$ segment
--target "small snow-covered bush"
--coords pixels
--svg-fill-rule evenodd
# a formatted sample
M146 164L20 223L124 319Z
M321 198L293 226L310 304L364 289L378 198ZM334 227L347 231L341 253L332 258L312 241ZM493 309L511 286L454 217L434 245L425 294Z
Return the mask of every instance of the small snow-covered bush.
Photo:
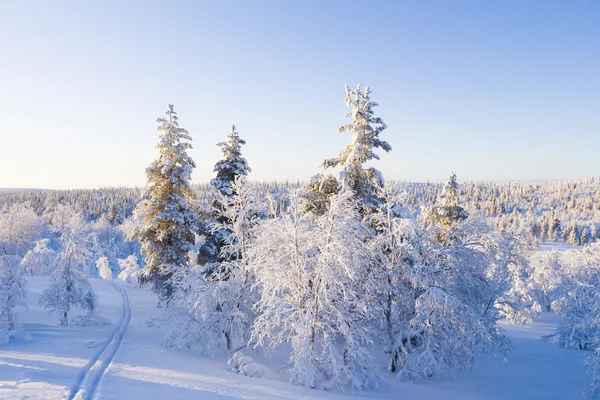
M133 255L129 255L126 259L119 259L118 263L121 270L118 275L118 279L125 281L132 284L137 284L138 282L139 276L142 270L139 268L138 261L137 257Z
M98 270L99 274L100 277L105 280L109 280L113 278L113 273L109 266L109 262L107 257L104 256L99 258L96 262L96 266Z
M270 371L267 367L261 364L256 362L250 356L246 356L240 351L236 351L233 355L228 361L228 364L231 368L230 372L237 373L243 375L252 377L261 378L265 377Z
M83 326L104 325L108 325L112 324L108 319L101 317L97 315L91 315L81 315L73 318L72 322L74 325Z

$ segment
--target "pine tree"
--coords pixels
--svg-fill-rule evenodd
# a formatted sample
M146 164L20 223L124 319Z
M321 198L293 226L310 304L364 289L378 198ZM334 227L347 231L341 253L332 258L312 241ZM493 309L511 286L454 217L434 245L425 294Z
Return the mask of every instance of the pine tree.
M553 209L551 217L549 229L548 233L548 237L556 242L562 237L561 226L559 218L558 220L558 215L555 209Z
M385 141L379 139L380 133L386 129L386 125L380 117L375 117L373 109L379 104L370 100L370 90L367 86L363 92L359 83L356 90L351 90L346 84L346 105L352 109L344 118L351 118L351 122L339 128L339 133L347 132L352 135L352 143L344 148L336 158L328 159L321 164L325 168L336 167L340 166L342 170L340 174L341 180L355 193L361 204L361 211L365 213L374 210L381 201L377 196L378 191L383 185L383 179L381 173L373 168L364 169L363 164L374 159L378 160L379 156L373 150L377 148L389 153L391 146Z
M304 187L303 196L307 199L306 204L308 208L306 211L309 211L316 215L321 215L325 213L332 198L339 193L342 188L340 182L332 175L327 175L317 174L311 178L310 182Z
M223 196L229 196L233 195L232 185L237 177L243 176L247 176L251 170L246 160L241 154L241 146L246 144L245 140L241 139L234 124L232 129L225 142L221 142L216 145L220 147L224 157L216 163L213 171L217 173L217 177L211 180L211 185L215 187Z
M119 214L115 203L111 201L108 212L106 217L109 222L113 225L121 224L123 222L120 215Z
M580 239L580 243L581 245L585 245L589 243L590 242L589 237L587 230L587 229L584 225L581 230Z
M426 218L432 221L441 228L438 238L442 242L445 238L445 233L458 223L468 218L469 214L460 204L459 197L459 189L456 174L452 173L448 179L442 193L438 199L436 205L426 213ZM504 225L505 223L504 219L498 217L498 223L501 230L505 229Z
M568 241L569 244L576 245L580 244L580 231L579 226L576 224L572 226L569 236Z
M25 299L27 294L25 278L22 276L20 267L17 258L12 256L2 255L0 258L0 331L8 331L15 330L18 325L17 317L13 310L16 307L26 307Z
M145 257L145 266L140 278L142 283L150 283L152 290L159 298L159 304L171 297L174 289L174 283L171 279L177 270L188 264L188 254L195 242L194 232L199 228L199 218L194 209L195 195L190 186L191 174L195 164L191 157L187 154L187 150L192 148L191 138L186 130L179 127L178 118L173 105L169 105L165 118L158 118L159 139L157 146L160 156L146 169L147 179L146 198L139 203L133 213L141 225L135 229L132 236L140 241L142 253Z
M549 223L547 217L544 215L541 219L540 227L541 235L542 242L546 242L545 241L548 237L548 231Z
M231 133L227 137L227 141L218 143L223 154L223 159L219 160L215 165L214 170L218 174L215 178L211 180L211 185L216 188L226 200L235 195L235 181L248 175L252 171L246 160L241 154L241 146L247 143L240 138L235 126L233 124ZM223 205L221 201L217 200L213 200L212 204L213 218L205 227L204 232L204 242L198 251L197 264L203 267L203 273L207 276L213 274L220 263L227 261L222 257L221 250L228 238L232 232L226 229L214 229L218 225L222 225L228 223L223 214Z

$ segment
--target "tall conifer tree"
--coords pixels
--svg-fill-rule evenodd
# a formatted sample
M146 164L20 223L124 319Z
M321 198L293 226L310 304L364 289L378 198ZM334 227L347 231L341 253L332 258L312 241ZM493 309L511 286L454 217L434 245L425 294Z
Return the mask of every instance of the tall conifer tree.
M159 297L159 302L167 300L172 296L174 285L173 278L179 270L189 262L188 254L195 242L194 232L198 229L199 218L194 206L196 197L190 186L191 174L195 164L191 157L187 154L187 150L192 148L188 131L179 127L177 114L170 104L164 118L158 118L159 139L157 146L160 156L146 169L147 183L145 198L135 207L134 216L141 224L133 233L133 237L138 239L141 245L141 251L145 258L145 266L140 278L141 283L150 283L152 289Z

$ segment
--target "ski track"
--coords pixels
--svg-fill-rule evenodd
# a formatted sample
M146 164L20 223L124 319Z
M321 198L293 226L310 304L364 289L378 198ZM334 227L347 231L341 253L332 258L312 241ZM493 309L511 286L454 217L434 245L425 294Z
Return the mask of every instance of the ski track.
M71 400L91 400L95 393L103 376L108 367L112 362L120 347L124 336L128 329L131 318L131 308L126 290L122 288L117 284L113 284L114 288L121 294L123 301L123 313L119 324L109 337L106 342L80 372L74 385L72 386L66 399Z

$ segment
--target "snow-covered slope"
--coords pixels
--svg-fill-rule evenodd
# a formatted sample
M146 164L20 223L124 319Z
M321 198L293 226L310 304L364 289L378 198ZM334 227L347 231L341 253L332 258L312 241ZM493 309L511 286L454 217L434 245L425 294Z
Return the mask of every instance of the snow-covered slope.
M212 359L165 349L160 345L168 329L153 323L160 312L156 307L156 301L146 289L134 288L117 281L90 280L99 298L99 315L112 321L113 325L85 327L74 326L60 327L56 316L48 314L37 306L37 299L47 284L46 278L29 278L29 310L19 313L23 330L32 334L34 340L31 344L19 341L0 346L0 399L53 399L68 398L71 388L80 389L78 398L113 399L252 399L295 400L361 398L394 399L511 399L578 399L587 379L582 360L584 352L562 349L553 344L540 341L540 337L553 331L556 322L550 314L531 325L521 328L505 326L515 348L506 361L498 359L482 359L477 369L470 374L441 381L424 381L414 384L390 380L389 386L376 392L343 394L304 389L287 383L284 376L276 372L270 374L270 379L259 379L230 373L225 358ZM265 360L274 371L280 366L274 360ZM127 302L130 306L130 321L127 316ZM122 295L119 288L123 288L127 296ZM76 310L70 317L77 316Z

